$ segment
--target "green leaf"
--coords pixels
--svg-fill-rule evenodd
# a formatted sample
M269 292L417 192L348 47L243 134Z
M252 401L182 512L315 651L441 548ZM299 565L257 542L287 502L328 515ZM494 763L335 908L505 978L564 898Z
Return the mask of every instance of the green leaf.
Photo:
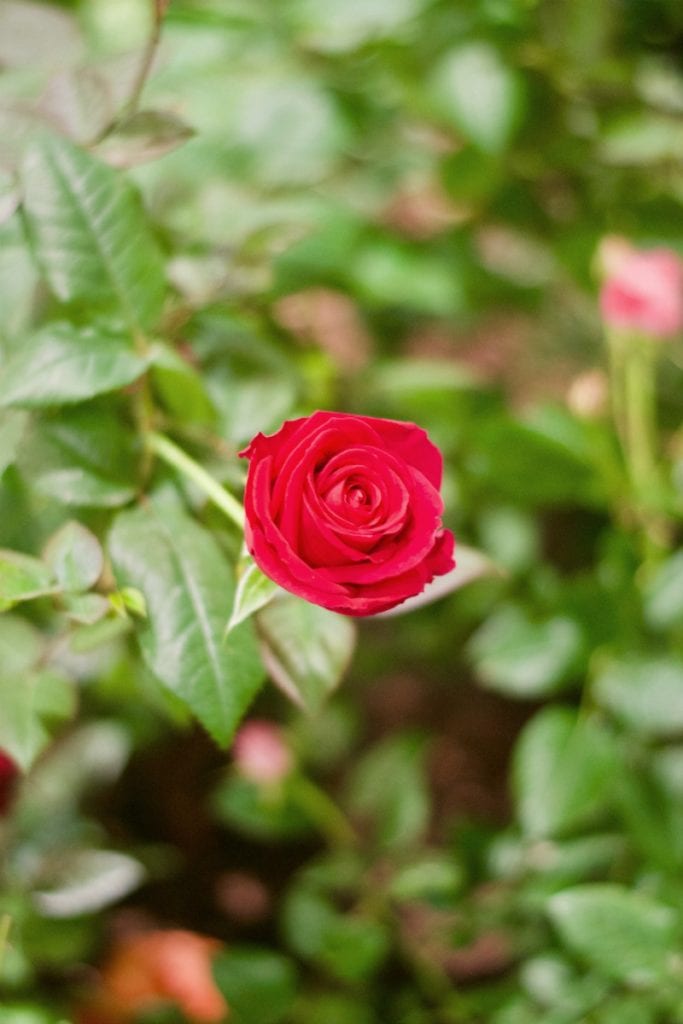
M23 553L7 550L0 550L0 609L6 609L17 603L57 592L59 588L50 568L41 561Z
M86 144L99 137L112 121L116 113L116 102L103 75L93 67L82 66L78 67L63 67L51 77L40 101L40 110L46 115L59 132L80 143Z
M293 7L294 15L303 35L303 41L306 46L324 53L336 54L350 51L369 42L392 36L400 37L425 5L425 0L349 0L341 5L333 0L298 0Z
M597 678L594 687L594 695L597 701L631 729L643 735L663 738L676 735L683 731L683 663L676 658L664 657L634 658L610 664Z
M228 632L269 603L282 589L262 572L253 560L249 559L238 580L233 609L227 627Z
M483 545L495 562L511 573L521 573L537 564L540 559L540 545L539 530L534 517L512 506L500 506L482 510L478 520Z
M381 966L389 953L391 942L388 928L384 922L359 914L335 914L325 927L320 959L334 975L346 981L360 982L373 976Z
M432 92L437 108L452 121L468 140L485 152L498 153L505 149L521 119L524 103L523 83L518 73L504 62L497 50L486 42L469 42L448 53L438 66L432 78Z
M565 616L557 616L541 622L533 622L522 609L514 606L501 607L479 630L470 641L470 652L481 680L492 689L520 698L536 698L555 692L569 679L576 668L583 646L581 630L575 621Z
M251 624L245 622L224 638L226 617L231 606L235 587L233 572L211 535L192 519L174 508L153 506L119 514L109 537L109 548L118 583L135 587L143 593L149 618L136 621L141 648L147 664L160 681L189 707L219 744L226 745L261 684L263 673Z
M75 694L71 682L61 675L52 671L25 673L19 677L11 674L0 675L0 704L2 711L0 718L0 747L6 751L26 771L50 739L50 726L71 716L75 708Z
M295 799L291 780L285 780L283 784L267 794L260 787L236 774L230 774L218 787L212 796L212 809L217 820L230 826L231 830L239 832L257 840L282 842L291 839L297 840L311 833L310 821Z
M168 410L182 422L197 422L211 425L216 419L216 412L207 392L202 377L197 370L173 349L157 342L151 349L151 375L155 390Z
M513 770L513 786L520 822L527 835L536 838L563 834L590 819L609 805L616 764L616 759L610 735L595 720L579 718L571 709L550 707L538 713L521 733L515 752Z
M549 912L563 942L591 966L605 976L635 987L651 987L664 980L671 969L676 944L676 916L670 908L616 884L593 884L578 886L554 895L548 903Z
M410 245L386 237L369 240L359 247L353 256L349 269L354 286L367 301L379 306L394 305L437 316L449 316L462 310L464 303L464 288L456 265L428 254L416 252Z
M109 601L105 596L95 593L85 594L66 594L62 600L64 610L70 619L83 625L92 625L103 619L108 613L111 607Z
M648 997L630 994L625 995L617 995L599 1008L593 1018L596 1024L656 1024L660 1018L656 1008Z
M429 583L421 593L412 597L386 612L381 613L374 618L391 618L417 610L447 596L473 581L488 575L500 575L500 570L487 556L473 548L459 544L456 553L456 567L445 575L437 577Z
M108 133L106 137L97 147L97 154L112 167L126 168L157 159L176 149L194 136L194 130L176 115L170 112L146 110L137 112L117 123L115 130Z
M598 497L602 500L600 481L596 479L592 466L595 453L591 449L588 437L579 432L579 437L559 436L559 429L551 433L540 424L523 423L511 420L509 416L499 416L484 422L474 438L477 454L473 468L478 476L512 503L532 508L537 505L586 503L593 505Z
M518 874L526 875L531 867L536 875L549 880L553 890L594 878L603 877L613 869L616 862L622 862L629 853L629 843L622 834L593 832L584 836L560 841L526 843L522 844Z
M447 855L435 852L425 852L422 856L399 870L392 878L389 891L394 900L413 902L418 901L439 902L443 900L451 900L463 885L463 875L462 870L451 854Z
M39 263L52 290L61 301L68 302L84 299L107 308L119 308L131 325L146 327L154 324L160 313L164 296L164 280L161 256L148 228L136 194L119 174L63 138L46 136L33 142L25 158L22 174L25 216L30 237Z
M284 595L272 601L258 613L257 622L259 634L263 641L264 663L274 683L297 705L312 714L319 708L339 683L351 659L356 641L355 625L347 618L290 595Z
M41 656L43 649L43 638L40 632L24 618L14 614L3 614L0 618L0 661L1 671L5 674L13 676L20 676L34 666Z
M474 146L466 146L445 157L441 164L441 176L448 193L457 201L467 204L481 204L499 188L503 172L500 161L493 155L482 152Z
M24 435L27 423L27 414L19 411L0 412L0 476L14 462Z
M41 914L48 918L64 919L94 913L120 900L138 887L144 879L145 872L141 864L131 856L115 851L85 848L66 851L51 863L41 879L40 888L34 891L32 896Z
M670 117L659 113L640 112L617 116L603 131L600 156L606 164L639 166L646 168L650 165L678 160L683 146L683 128L678 117Z
M410 847L419 843L427 827L430 814L430 802L424 766L424 740L416 735L401 735L384 741L372 749L355 768L350 782L349 801L353 813L370 822L379 843L384 847Z
M124 430L118 418L101 409L80 408L61 412L58 419L44 421L36 424L21 449L19 464L25 476L37 490L63 504L77 506L113 507L128 502L135 495L134 459L131 435Z
M98 615L94 622L86 623L72 633L70 643L70 650L77 654L86 654L98 648L113 644L132 629L132 624L129 619L122 617L103 617Z
M67 591L76 592L87 590L95 584L101 575L103 567L103 553L98 539L87 529L78 522L72 521L65 524L49 540L44 552L45 561L52 569L62 587Z
M631 847L639 851L653 867L660 868L669 873L679 872L683 859L683 810L679 795L671 792L664 779L653 771L649 760L634 763L625 759L624 768L615 775L614 785L617 807L624 831Z
M328 895L317 891L312 885L304 883L290 890L284 909L283 926L288 943L303 958L320 964L335 977L348 981L362 981L376 972L388 953L389 937L384 923L353 913L343 914L334 905Z
M279 1024L288 1014L296 996L297 980L294 968L290 960L268 950L255 947L231 946L228 952L218 955L213 961L212 972L218 987L225 996L230 1008L230 1018L233 1024Z
M0 372L0 405L9 406L37 407L79 402L129 384L145 372L146 362L132 350L130 339L126 335L102 326L79 328L67 322L56 322L45 327L18 346Z
M660 565L653 577L649 580L644 592L644 612L647 623L656 631L665 631L683 623L683 551L679 551Z
M147 610L144 596L138 589L131 587L125 587L116 593L121 600L124 610L143 618L147 618Z
M0 167L0 226L11 218L20 205L21 199L21 195L15 181L14 177L7 171Z
M301 1024L318 1024L323 1021L327 1024L378 1024L378 1018L373 1009L368 1003L367 996L361 991L354 995L332 992L311 993L307 995L306 1003L302 1005L302 1011ZM426 1020L423 1016L417 1024L426 1024ZM42 1021L37 1022L32 1021L28 1024L46 1024Z

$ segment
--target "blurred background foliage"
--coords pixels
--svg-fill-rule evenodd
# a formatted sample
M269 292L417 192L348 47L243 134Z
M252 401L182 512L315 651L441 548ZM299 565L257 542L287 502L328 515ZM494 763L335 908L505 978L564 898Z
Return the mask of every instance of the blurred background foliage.
M112 946L139 930L170 925L217 936L224 944L213 969L236 1024L573 1024L665 1024L683 1020L683 562L676 552L683 485L680 421L683 350L677 341L661 352L659 383L667 542L653 555L643 543L627 473L610 420L594 256L605 233L682 250L683 146L683 9L677 0L170 0L79 0L52 3L0 3L0 406L0 544L31 559L0 561L0 698L0 744L28 772L11 813L0 822L2 1024L79 1022ZM156 421L229 487L239 490L244 476L235 454L255 433L320 407L413 420L427 429L446 455L446 520L462 544L486 556L482 577L425 609L365 623L342 689L325 703L352 657L352 625L274 605L264 611L260 627L279 639L274 680L293 682L306 716L271 686L259 696L254 712L280 722L297 765L281 787L267 789L242 776L189 716L183 692L166 683L163 650L144 662L130 638L145 620L139 585L108 560L135 543L145 577L145 516L158 515L197 544L199 562L238 558L240 537L191 487L156 465L154 512L116 513L139 493L145 472L135 382L148 369ZM113 249L87 251L74 276L44 211L71 216L88 176ZM106 346L109 362L96 382L71 369L49 390L36 336L67 358L76 345ZM136 320L154 331L144 367L124 338L121 291ZM59 139L36 164L24 154L47 129ZM240 714L260 682L250 667ZM153 1020L182 1021L181 1007L169 1007ZM210 729L213 711L192 708ZM138 193L116 191L125 177Z

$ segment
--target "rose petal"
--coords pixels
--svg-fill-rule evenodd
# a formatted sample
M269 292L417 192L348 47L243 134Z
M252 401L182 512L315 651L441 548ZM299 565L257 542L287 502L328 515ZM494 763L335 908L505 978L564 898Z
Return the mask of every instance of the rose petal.
M259 567L283 588L315 603L349 615L362 616L386 610L415 595L435 576L449 571L453 565L453 536L441 524L443 505L438 489L442 472L441 455L422 429L411 423L319 411L309 417L290 421L272 435L258 435L242 454L251 460L245 494L246 543Z

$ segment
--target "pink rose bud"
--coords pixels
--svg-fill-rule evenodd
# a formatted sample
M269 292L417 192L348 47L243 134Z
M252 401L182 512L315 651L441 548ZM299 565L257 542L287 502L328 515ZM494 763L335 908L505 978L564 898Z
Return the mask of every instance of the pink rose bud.
M601 313L606 324L613 329L637 331L656 338L671 338L683 328L683 261L677 253L667 248L638 250L622 239L609 236L601 245L597 258L606 277L600 293Z
M236 768L243 777L259 785L268 785L282 781L290 772L293 766L293 760L291 752L285 743L281 731L276 725L264 720L252 720L244 725L236 735L233 747L233 752Z
M6 814L10 807L14 794L15 786L19 772L15 763L4 751L0 750L0 816Z

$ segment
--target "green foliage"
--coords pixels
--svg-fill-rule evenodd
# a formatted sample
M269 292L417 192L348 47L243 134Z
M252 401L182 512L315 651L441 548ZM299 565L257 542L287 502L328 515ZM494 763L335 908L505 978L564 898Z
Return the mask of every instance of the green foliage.
M27 152L22 171L24 207L28 231L37 261L56 296L65 303L85 298L93 307L118 310L133 328L151 326L159 316L164 292L163 267L160 255L141 213L137 198L127 183L113 171L63 139L49 137L34 143Z
M675 933L675 917L671 909L634 892L630 892L617 885L594 885L567 890L552 897L549 906L550 915L566 945L577 953L603 974L636 987L650 987L662 982L671 971L671 951Z
M280 689L298 705L309 712L317 710L339 682L351 658L355 643L355 630L351 621L331 612L294 597L285 595L274 600L261 609L258 618L258 631L264 643L264 659L273 680Z
M451 51L444 56L435 69L432 81L432 93L435 105L462 133L466 139L485 152L498 153L506 147L514 130L520 122L523 111L523 87L521 77L504 63L501 57L489 43L479 41L468 43Z
M591 820L609 808L617 762L612 736L596 720L578 717L567 708L549 707L535 716L520 736L516 749L513 770L518 818L525 833L534 838L562 835Z
M163 685L183 700L220 744L227 744L263 680L251 623L245 623L225 636L226 614L236 587L229 566L211 535L183 512L153 503L150 507L122 513L116 518L109 539L109 549L119 584L138 588L144 596L148 616L138 625L138 635L145 662Z
M265 949L237 947L215 961L214 973L218 986L225 995L235 1020L242 1024L278 1024L287 1017L296 996L296 974L290 961Z
M0 693L4 713L0 725L0 745L23 769L27 769L50 740L50 725L70 717L75 709L75 699L72 685L66 677L54 671L36 669L27 672L25 668L21 674L4 671L0 679Z
M250 558L244 565L238 580L232 613L227 627L229 631L261 609L275 597L279 589L275 583L266 576Z
M372 822L376 831L376 839L381 847L408 847L419 844L425 833L428 822L429 802L423 771L424 744L418 736L394 737L375 747L356 767L351 778L349 804L359 816L364 816Z
M112 331L105 327L78 329L67 322L55 322L25 341L22 347L15 350L4 368L0 382L0 404L27 408L53 406L79 402L127 385L143 374L146 368L145 361L135 354L125 334Z
M76 1024L104 976L112 942L139 926L189 929L218 938L211 970L236 1024L674 1024L683 1020L683 586L680 338L656 346L652 382L641 369L620 392L617 348L600 337L597 244L607 233L683 252L680 224L683 19L674 0L614 4L613 0L141 0L4 0L0 10L0 749L20 771L0 778L0 1011L1 1024ZM387 615L359 624L281 591L245 553L240 502L247 466L236 457L254 436L320 407L415 421L443 450L445 521L456 533L457 568ZM281 779L256 782L223 752L250 710L276 724L289 763ZM180 1004L145 1010L141 1021L186 1024ZM638 420L652 390L658 422Z
M555 616L544 622L531 622L522 610L513 606L498 609L472 639L470 650L482 680L491 688L520 697L541 697L557 691L573 675L582 647L581 632L575 621L566 616Z

